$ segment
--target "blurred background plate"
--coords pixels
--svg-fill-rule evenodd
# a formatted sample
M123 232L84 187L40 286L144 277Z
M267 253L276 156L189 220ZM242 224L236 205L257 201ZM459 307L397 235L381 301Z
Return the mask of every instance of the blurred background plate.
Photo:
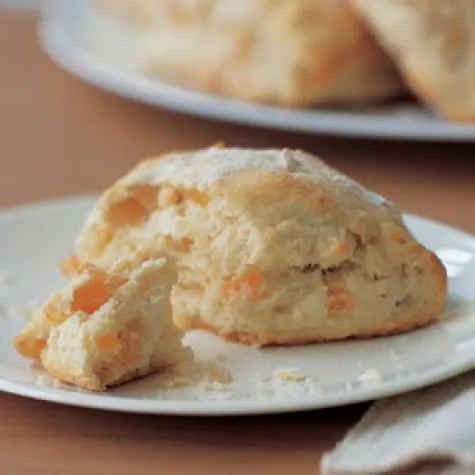
M40 30L42 45L49 56L61 66L76 76L96 86L119 95L151 105L194 115L251 125L287 130L353 137L391 138L404 140L457 141L475 142L475 125L459 125L447 123L415 104L409 103L353 111L321 109L287 109L253 104L203 93L145 77L138 72L133 33L119 23L93 7L91 0L50 0L44 5Z

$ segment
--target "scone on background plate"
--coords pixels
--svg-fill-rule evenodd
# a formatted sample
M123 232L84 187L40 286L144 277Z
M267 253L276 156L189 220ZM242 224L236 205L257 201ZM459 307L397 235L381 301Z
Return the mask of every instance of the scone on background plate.
M475 121L475 1L468 0L349 0L365 20L397 65L410 88L416 95L432 109L441 113L445 118L455 121Z
M106 5L110 11L118 12L137 28L139 48L143 70L148 75L210 92L258 102L265 102L294 107L330 104L362 104L390 99L401 94L405 89L396 69L361 21L344 0L120 0L96 0L97 4Z
M129 24L138 27L143 27L149 24L150 21L153 17L154 10L161 0L94 0L95 4L100 7L103 7Z
M155 253L155 258L141 259L139 254L116 260L107 273L91 265L87 265L80 269L65 289L52 295L34 315L28 324L15 339L14 343L18 351L24 356L40 361L51 374L61 380L87 389L99 391L142 376L171 369L192 359L189 350L181 346L182 333L173 324L169 297L172 286L176 280L176 267L162 253Z
M255 150L212 147L204 150L176 153L144 161L105 192L95 206L78 238L76 251L79 261L93 263L100 268L109 269L120 256L145 247L170 252L177 259L178 281L172 292L174 322L183 329L206 329L228 340L259 345L308 343L327 340L385 335L409 330L433 322L443 309L446 295L446 272L438 258L418 242L405 226L399 213L392 205L315 157L298 150Z

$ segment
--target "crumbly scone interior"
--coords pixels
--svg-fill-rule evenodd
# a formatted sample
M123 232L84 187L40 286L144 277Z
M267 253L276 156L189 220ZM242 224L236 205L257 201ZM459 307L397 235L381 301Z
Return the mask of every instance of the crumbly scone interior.
M160 371L181 363L190 357L189 351L181 346L181 333L172 322L169 294L176 279L176 271L173 264L164 256L145 258L138 253L117 260L107 273L90 264L79 269L67 287L51 296L34 315L32 319L15 339L15 346L22 355L40 361L48 371L60 379L89 389L100 390L140 376Z

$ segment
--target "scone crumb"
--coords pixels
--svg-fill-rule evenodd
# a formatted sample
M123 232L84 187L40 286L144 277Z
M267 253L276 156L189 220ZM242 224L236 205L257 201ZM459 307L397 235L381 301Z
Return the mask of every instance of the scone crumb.
M277 368L274 374L274 380L281 382L303 382L309 378L299 370L294 368Z
M231 383L233 379L229 373L218 366L214 364L210 364L207 368L207 374L211 382L215 382L220 384L227 385Z
M273 377L262 373L257 373L257 389L261 397L268 398L286 399L291 398L297 398L311 396L315 397L321 394L323 390L321 383L317 380L305 375L297 369L288 369L280 368L274 372Z
M227 384L222 383L218 381L207 381L206 382L202 382L199 386L207 391L225 391L229 389Z
M367 386L380 383L382 381L382 377L380 373L377 371L373 369L368 369L370 370L367 370L358 377L358 381L362 383L364 385L362 386Z
M61 382L57 379L49 375L45 374L39 374L41 375L37 376L36 381L37 385L45 387L53 388L57 389L61 387Z
M160 389L159 392L164 389L172 389L186 387L191 386L194 382L192 377L187 375L181 374L177 374L173 372L166 372L161 374L158 380L158 385Z
M207 391L227 391L233 379L230 373L222 368L218 364L212 363L208 363L203 367L203 371L201 374L201 381L196 385L199 387Z
M210 148L221 149L225 148L225 142L221 141L218 141L211 145Z

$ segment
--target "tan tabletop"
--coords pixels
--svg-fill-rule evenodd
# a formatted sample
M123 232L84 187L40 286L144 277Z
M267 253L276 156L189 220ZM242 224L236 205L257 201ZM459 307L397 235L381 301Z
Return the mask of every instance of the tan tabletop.
M475 145L437 145L340 140L260 130L196 119L150 108L109 95L82 83L59 69L41 53L36 41L34 17L28 13L0 12L0 206L70 194L99 191L143 156L175 148L204 146L222 140L228 145L300 147L320 154L331 163L393 200L404 209L443 221L475 233ZM262 475L316 475L320 454L331 447L361 415L366 405L282 416L229 419L208 419L134 416L76 409L0 394L0 474L5 475L124 475L135 471L141 475Z

